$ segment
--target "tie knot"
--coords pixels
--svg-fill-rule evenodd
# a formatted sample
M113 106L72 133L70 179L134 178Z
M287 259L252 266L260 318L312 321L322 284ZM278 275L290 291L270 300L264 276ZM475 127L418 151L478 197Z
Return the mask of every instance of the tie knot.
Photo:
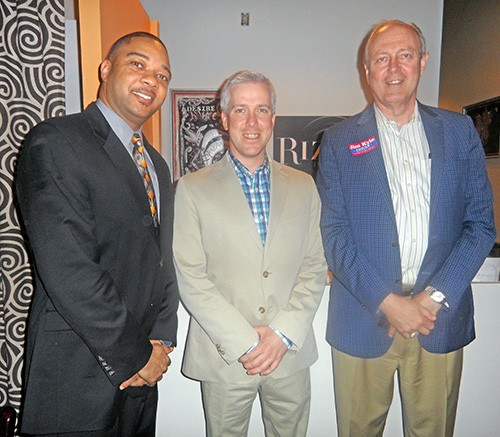
M142 146L142 141L141 137L138 133L134 133L132 139L132 143L135 144L133 145L138 147Z

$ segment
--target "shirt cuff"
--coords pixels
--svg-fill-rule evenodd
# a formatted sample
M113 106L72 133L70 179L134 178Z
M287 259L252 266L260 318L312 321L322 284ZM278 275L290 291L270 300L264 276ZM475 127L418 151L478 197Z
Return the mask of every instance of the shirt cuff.
M289 350L293 344L293 342L278 330L274 328L271 326L268 327L273 330L280 338L285 344L286 345Z
M175 346L174 342L167 340L159 340L162 346L165 347L175 347Z

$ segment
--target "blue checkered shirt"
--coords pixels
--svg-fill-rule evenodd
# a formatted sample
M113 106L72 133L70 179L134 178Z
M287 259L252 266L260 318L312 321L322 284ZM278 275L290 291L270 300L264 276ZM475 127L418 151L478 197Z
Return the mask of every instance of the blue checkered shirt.
M270 171L269 162L267 157L262 165L258 167L253 176L243 164L228 150L229 159L238 177L248 203L258 230L263 245L265 245L269 216L270 194Z

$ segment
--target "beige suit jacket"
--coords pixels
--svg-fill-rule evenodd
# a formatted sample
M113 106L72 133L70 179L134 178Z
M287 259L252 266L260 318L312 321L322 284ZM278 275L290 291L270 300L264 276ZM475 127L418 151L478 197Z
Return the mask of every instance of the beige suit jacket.
M248 382L250 378L238 360L258 339L254 326L269 325L283 333L294 343L271 376L278 378L288 376L311 365L317 358L317 350L312 327L312 322L324 291L327 270L319 228L320 202L314 181L309 175L271 160L271 191L270 212L266 242L263 246L249 206L238 179L226 155L217 163L181 178L177 187L175 204L174 239L174 259L177 271L181 298L191 317L182 370L186 376L203 381L234 383Z

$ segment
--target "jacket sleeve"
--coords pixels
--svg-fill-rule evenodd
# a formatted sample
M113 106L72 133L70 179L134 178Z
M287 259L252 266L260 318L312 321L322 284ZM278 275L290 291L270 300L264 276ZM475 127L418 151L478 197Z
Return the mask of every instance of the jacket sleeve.
M453 136L458 132L464 132L462 137L456 136L455 140L456 146L467 150L467 170L463 173L462 177L466 178L464 186L465 194L465 202L461 233L455 242L451 251L436 273L430 279L429 284L445 294L451 306L458 305L462 297L462 293L467 289L494 244L496 235L493 212L493 195L491 185L487 176L484 152L479 136L470 118L459 117L461 121L466 120L459 129L453 129Z

